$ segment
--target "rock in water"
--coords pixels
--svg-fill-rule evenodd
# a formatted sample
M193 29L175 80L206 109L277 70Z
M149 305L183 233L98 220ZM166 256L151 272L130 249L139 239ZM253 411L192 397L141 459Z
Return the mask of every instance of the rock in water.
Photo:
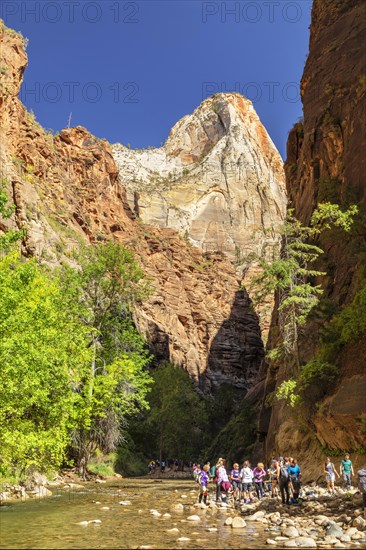
M228 517L225 521L224 525L229 526L231 526L233 521L233 518L232 517Z
M295 539L296 544L298 547L309 548L316 548L317 546L315 540L309 537L298 537L296 538Z
M192 515L186 518L188 519L186 520L191 521L199 521L202 519L197 515Z
M283 530L283 535L290 538L294 538L299 536L299 534L298 530L294 527L290 526Z
M246 525L246 523L242 517L237 516L232 519L231 527L234 528L244 528Z

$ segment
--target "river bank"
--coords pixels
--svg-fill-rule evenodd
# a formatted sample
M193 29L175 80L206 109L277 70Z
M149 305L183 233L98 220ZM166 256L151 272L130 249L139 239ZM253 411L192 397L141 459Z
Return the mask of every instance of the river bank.
M280 548L296 547L313 548L362 548L366 546L366 523L362 517L361 498L357 490L329 497L321 487L304 487L304 501L298 506L283 506L279 500L268 498L236 508L230 503L226 506L211 499L208 507L197 504L197 487L194 481L150 479L145 477L124 479L99 483L94 481L85 483L79 488L72 485L54 488L53 495L46 499L29 499L10 502L1 507L2 538L0 548L168 548L260 548L273 546Z

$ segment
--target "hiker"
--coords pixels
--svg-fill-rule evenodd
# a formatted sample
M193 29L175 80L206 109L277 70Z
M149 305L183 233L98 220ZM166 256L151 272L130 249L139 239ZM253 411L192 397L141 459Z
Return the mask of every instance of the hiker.
M364 519L366 520L366 466L362 469L357 472L358 480L358 487L363 497L363 499Z
M221 495L221 498L222 502L226 502L227 498L228 495L231 494L232 490L231 485L229 481L226 469L226 463L225 459L222 459L220 465L218 469L218 484Z
M253 469L253 474L254 478L255 488L258 500L259 500L264 497L264 489L263 485L264 479L266 476L266 472L264 468L264 464L260 462L261 463L258 463L256 468Z
M291 485L293 496L291 499L291 504L297 504L300 492L301 484L301 471L296 459L292 458L290 463L288 467L289 481Z
M233 464L233 468L231 471L230 477L230 481L231 481L235 500L240 499L241 486L240 477L239 466L238 462Z
M199 491L199 503L203 502L206 506L207 504L208 488L209 478L209 474L210 468L209 463L206 463L203 467L202 472L201 470L198 477Z
M340 475L342 476L344 485L347 490L350 490L352 486L351 484L352 482L352 476L354 476L353 465L351 460L349 454L345 454L345 458L341 461L340 466Z
M216 502L219 501L220 495L220 491L219 474L219 470L223 463L223 459L221 458L219 458L215 466L215 473L214 482L216 485Z
M253 501L252 494L253 470L250 468L250 464L248 460L243 462L243 466L240 472L240 477L243 497L243 502L245 503L249 502L250 504Z
M285 458L278 462L277 475L279 482L279 486L282 500L282 504L289 505L290 501L289 484L289 475L288 470L289 464L289 460L286 456Z
M334 495L335 493L334 483L335 481L335 476L340 477L334 465L329 457L327 457L324 466L324 472L326 475L327 487L328 493Z
M192 474L195 481L198 483L199 476L201 472L201 468L199 464L193 464L192 470Z
M274 458L272 458L271 464L267 472L269 479L268 488L271 492L271 497L273 498L277 497L278 493L277 484L278 484L277 471L277 460Z

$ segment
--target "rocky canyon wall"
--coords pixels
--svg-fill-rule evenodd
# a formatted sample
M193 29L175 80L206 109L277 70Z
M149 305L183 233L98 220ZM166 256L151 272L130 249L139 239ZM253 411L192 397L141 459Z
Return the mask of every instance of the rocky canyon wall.
M351 302L365 286L366 274L366 179L366 59L364 48L366 41L366 4L361 0L313 0L309 53L301 83L301 92L304 115L303 121L296 124L290 133L287 146L287 159L285 164L287 193L296 215L307 224L314 209L319 202L334 202L346 208L351 204L357 204L360 211L350 235L334 231L327 231L320 237L319 244L325 251L317 267L328 273L318 281L325 290L321 302L323 314L318 313L306 327L300 340L300 361L302 366L315 355L324 337L324 329L334 321L335 315L348 307L349 315L358 314L361 321L366 305L361 301L352 313ZM354 451L364 461L366 434L361 428L366 414L366 339L364 332L358 337L345 339L341 344L335 361L339 374L335 384L329 384L329 391L317 402L316 396L305 426L298 413L279 403L271 407L264 404L266 397L278 388L279 384L290 377L290 366L287 361L263 365L261 379L252 395L253 399L262 399L259 429L268 455L274 449L299 456L310 472L316 473L325 452L336 452L340 449ZM278 337L277 316L273 315L270 340L273 345Z
M250 103L234 94L206 101L191 117L186 117L175 126L163 150L140 152L127 152L120 146L111 147L107 140L99 140L82 127L66 129L56 136L46 132L17 98L27 61L23 37L1 24L0 153L1 177L6 179L8 191L16 205L16 214L10 221L0 220L0 232L13 224L28 231L22 245L23 253L51 265L57 265L62 261L72 262L72 251L83 243L98 243L112 238L133 249L154 290L150 298L138 307L135 316L136 324L145 335L158 361L169 360L186 369L204 391L226 382L247 391L254 384L263 355L263 346L258 318L251 308L247 292L241 289L242 277L225 253L233 260L236 245L241 247L240 254L246 250L262 251L278 244L278 229L286 209L281 160ZM144 217L143 209L148 200L145 187L149 188L154 170L158 171L159 193L155 192L151 215ZM180 181L166 189L160 186L160 179L175 165ZM131 162L135 173L150 175L137 190L131 188ZM234 169L247 173L247 179L231 180L229 172L233 163ZM162 223L161 213L169 203L168 223ZM204 167L207 154L215 168ZM120 151L127 154L126 166L121 159ZM230 237L221 248L226 229ZM187 225L179 226L181 219L187 219ZM201 120L204 112L208 123ZM162 197L160 207L156 197Z

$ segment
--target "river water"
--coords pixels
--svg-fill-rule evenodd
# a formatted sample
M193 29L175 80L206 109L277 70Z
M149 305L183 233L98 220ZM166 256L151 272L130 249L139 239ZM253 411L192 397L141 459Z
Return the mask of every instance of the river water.
M244 529L234 529L223 525L228 513L221 509L217 513L191 508L197 500L196 484L189 480L155 480L143 478L132 478L105 484L86 484L83 489L53 489L53 496L45 499L16 502L0 507L0 548L48 548L52 549L105 548L136 548L143 546L166 549L185 548L262 548L265 544L266 537L262 526L249 521ZM172 518L155 517L150 514L150 509L157 509L161 514L170 513ZM177 503L184 503L184 512L175 512L171 510L171 505ZM79 525L80 522L94 519L102 520L100 524ZM191 514L199 515L202 521L196 522L186 521ZM171 528L178 528L180 533L167 533ZM131 505L124 506L119 504L120 501L130 501ZM180 542L176 541L181 537L187 537L190 541ZM206 529L215 527L219 530L211 533Z

